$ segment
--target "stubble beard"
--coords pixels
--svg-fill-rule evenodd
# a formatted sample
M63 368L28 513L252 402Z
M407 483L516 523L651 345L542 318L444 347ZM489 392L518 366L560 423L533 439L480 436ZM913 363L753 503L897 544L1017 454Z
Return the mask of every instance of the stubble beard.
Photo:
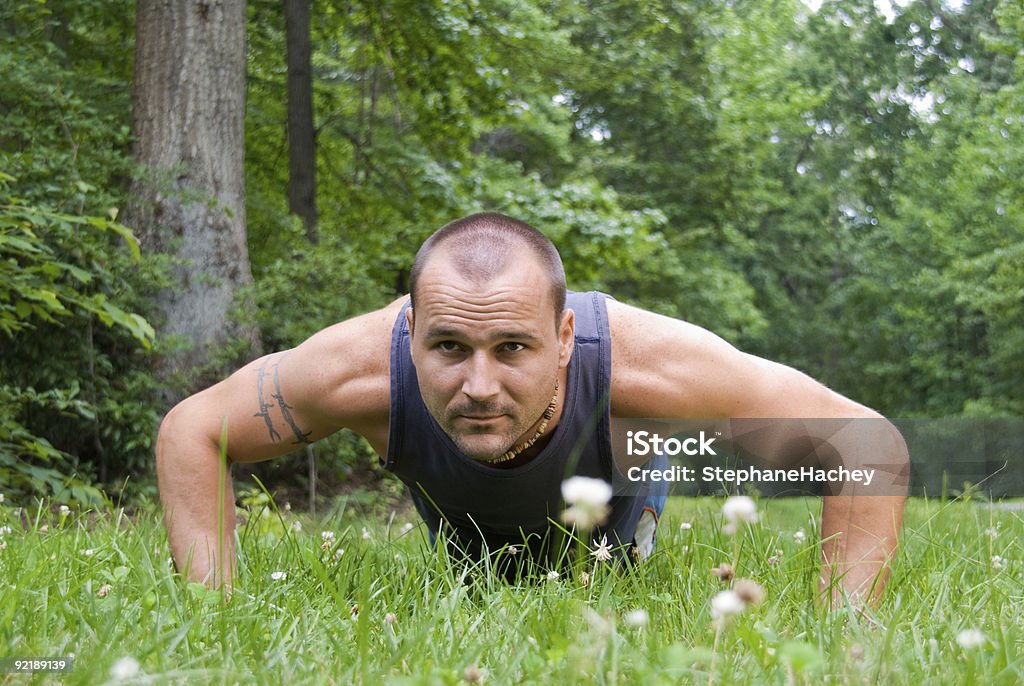
M519 442L527 431L540 420L543 410L538 415L536 419L526 424L516 420L520 415L514 407L492 405L487 403L464 403L448 410L445 423L441 426L459 450L468 457L476 461L485 462L492 462L517 446ZM459 418L464 415L499 416L512 419L512 427L496 436L493 429L481 426L479 431L457 429ZM486 445L481 445L481 437L486 437Z

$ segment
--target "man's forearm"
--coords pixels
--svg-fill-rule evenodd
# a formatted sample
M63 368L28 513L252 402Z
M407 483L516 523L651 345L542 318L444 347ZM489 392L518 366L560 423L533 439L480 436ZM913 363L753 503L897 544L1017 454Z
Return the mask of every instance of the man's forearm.
M849 468L871 468L875 478L870 486L849 484L841 488L838 494L825 496L822 517L822 571L819 585L823 599L833 606L845 597L854 600L878 601L888 576L889 564L896 550L900 533L909 477L909 458L905 442L895 427L883 418L856 419L830 439L830 445L838 451L843 465Z
M229 469L222 461L217 444L202 437L182 435L175 427L181 420L182 411L177 408L164 420L157 442L157 471L161 502L173 558L178 569L187 573L189 579L213 587L220 587L231 582L235 563L234 538L235 519L233 490Z
M889 564L896 550L902 519L905 497L895 496L852 495L825 497L822 516L822 567L819 583L823 601L833 606L847 598L854 600L878 601L887 579Z

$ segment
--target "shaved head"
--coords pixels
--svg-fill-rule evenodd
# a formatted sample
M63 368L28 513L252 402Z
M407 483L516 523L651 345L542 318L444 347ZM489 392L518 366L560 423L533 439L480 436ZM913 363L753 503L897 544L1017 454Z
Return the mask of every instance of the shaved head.
M563 266L555 246L544 234L526 223L498 213L489 212L470 215L447 224L428 238L418 251L410 275L410 292L413 308L415 308L420 277L426 264L434 253L444 253L461 277L482 285L532 256L550 279L550 291L554 307L556 328L565 307L566 284Z

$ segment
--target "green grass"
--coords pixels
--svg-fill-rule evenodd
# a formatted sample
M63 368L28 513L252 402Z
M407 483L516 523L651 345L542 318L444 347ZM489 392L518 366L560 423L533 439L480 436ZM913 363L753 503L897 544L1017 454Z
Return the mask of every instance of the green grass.
M1016 684L1024 681L1024 514L975 502L912 501L908 508L904 542L884 601L870 617L847 608L827 613L814 605L818 560L816 535L819 501L801 499L760 501L761 520L732 537L721 532L720 500L672 498L663 521L656 556L630 574L583 561L592 575L587 585L571 570L557 578L510 585L481 567L465 568L429 546L423 526L411 514L384 521L362 517L341 507L322 523L268 510L251 515L238 533L242 548L241 576L232 599L183 582L172 570L165 538L154 513L130 518L119 511L59 513L41 508L17 518L10 504L0 505L0 526L10 526L0 558L0 629L6 656L76 656L71 674L0 675L0 683L109 683L115 662L128 655L139 663L139 672L125 683L461 684L479 674L487 684L788 684L792 683L921 684ZM726 586L708 571L723 562L735 564L737 576L754 579L767 590L766 602L719 629L709 615L709 600ZM987 638L982 647L966 651L955 641L959 631L980 629ZM629 612L646 610L646 625L631 625ZM334 547L323 550L323 530L335 531ZM793 539L798 528L808 533L804 542ZM1001 570L992 565L995 554L1005 559Z

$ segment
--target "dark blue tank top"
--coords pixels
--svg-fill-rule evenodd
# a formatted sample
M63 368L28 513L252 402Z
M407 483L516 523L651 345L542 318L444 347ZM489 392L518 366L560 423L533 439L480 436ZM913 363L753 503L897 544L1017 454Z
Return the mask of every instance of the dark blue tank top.
M506 546L527 546L536 559L551 553L562 509L561 482L572 475L595 477L613 483L614 464L610 434L611 344L604 293L568 293L567 304L575 313L575 346L568 368L562 416L543 451L527 464L513 468L497 469L463 455L429 413L422 399L410 353L410 336L404 307L396 319L392 334L390 420L388 451L384 466L407 484L417 509L434 534L445 525L447 534L463 552L478 557L484 543L491 552ZM606 534L611 545L630 544L644 504L644 493L612 497L610 517L604 527L596 532L597 539Z

